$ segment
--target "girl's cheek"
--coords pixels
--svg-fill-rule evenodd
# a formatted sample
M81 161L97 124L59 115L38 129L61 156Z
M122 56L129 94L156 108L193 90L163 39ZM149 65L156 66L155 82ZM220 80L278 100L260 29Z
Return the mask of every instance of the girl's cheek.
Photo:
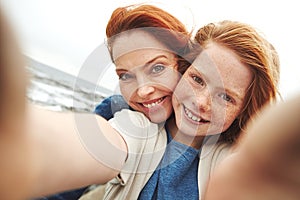
M182 78L183 79L180 79L175 88L175 92L174 93L177 97L178 98L180 99L189 94L192 93L193 90L189 83L186 81L188 80L186 80Z
M226 123L225 124L227 128L226 128L227 130L238 116L239 115L239 111L237 110L227 110L226 114L226 118L224 119L226 119Z

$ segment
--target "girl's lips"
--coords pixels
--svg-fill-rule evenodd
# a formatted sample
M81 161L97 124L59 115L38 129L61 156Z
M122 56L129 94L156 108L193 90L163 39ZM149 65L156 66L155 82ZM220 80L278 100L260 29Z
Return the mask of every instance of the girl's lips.
M198 116L196 115L190 110L183 105L184 111L184 112L188 118L195 122L200 123L198 122L204 123L208 123L209 121L202 118L200 117L202 116Z

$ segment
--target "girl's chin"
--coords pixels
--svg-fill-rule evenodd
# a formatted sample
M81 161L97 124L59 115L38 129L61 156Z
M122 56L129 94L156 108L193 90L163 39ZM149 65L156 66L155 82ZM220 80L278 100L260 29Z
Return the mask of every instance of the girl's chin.
M191 123L191 121L189 120L184 120L179 123L181 124L178 128L180 131L186 135L196 137L200 136L203 137L207 135L209 127L204 124L198 123Z
M172 108L168 108L160 107L160 109L156 110L150 110L150 112L147 112L145 115L149 118L151 122L156 123L160 123L164 122L171 116L172 112Z

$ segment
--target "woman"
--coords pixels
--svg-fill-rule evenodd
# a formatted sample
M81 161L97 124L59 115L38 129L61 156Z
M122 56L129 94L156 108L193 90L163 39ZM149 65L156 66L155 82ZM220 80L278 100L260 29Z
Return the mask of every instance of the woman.
M132 5L118 8L113 12L106 29L108 47L113 62L116 66L117 73L120 78L120 88L123 96L113 96L104 101L102 105L95 112L107 119L113 118L112 112L125 108L130 108L145 114L152 122L157 123L165 122L173 113L171 100L174 89L181 75L185 70L188 65L180 63L187 62L181 57L188 52L190 34L182 23L169 13L157 7L150 5ZM72 198L76 199L86 188L82 189L55 195L50 197L51 199ZM141 30L130 34L130 30L135 30L137 29ZM126 49L117 47L117 45L128 48ZM124 97L127 103L122 102Z

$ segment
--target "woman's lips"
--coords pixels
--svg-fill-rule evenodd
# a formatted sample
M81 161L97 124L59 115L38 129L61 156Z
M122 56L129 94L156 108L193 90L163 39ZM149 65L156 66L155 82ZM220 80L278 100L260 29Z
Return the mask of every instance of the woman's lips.
M164 100L164 97L160 98L153 100L141 103L140 104L149 109L155 107L156 106Z

